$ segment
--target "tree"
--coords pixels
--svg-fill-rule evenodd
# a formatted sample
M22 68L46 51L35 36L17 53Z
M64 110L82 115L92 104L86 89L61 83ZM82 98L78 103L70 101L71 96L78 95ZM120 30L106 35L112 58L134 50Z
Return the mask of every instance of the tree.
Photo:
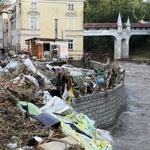
M0 0L0 10L1 10L4 4L3 5L3 0Z
M144 16L143 20L148 21L150 22L150 1L146 3L145 4L145 18Z
M144 17L146 12L145 13L146 8L148 10L150 7L147 6L146 2L145 2L142 0L87 0L86 4L85 5L85 22L116 22L117 18L117 17L119 13L120 12L122 16L122 21L125 22L126 22L127 18L130 17L131 22L137 22L142 18Z

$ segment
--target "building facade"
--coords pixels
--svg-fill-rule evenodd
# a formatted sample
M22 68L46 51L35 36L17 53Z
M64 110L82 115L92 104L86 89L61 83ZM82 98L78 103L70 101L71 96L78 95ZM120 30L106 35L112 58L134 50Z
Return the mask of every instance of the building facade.
M12 46L16 51L22 51L22 50L26 51L28 49L28 45L24 40L36 37L46 38L50 38L68 40L68 57L73 57L73 59L79 59L82 57L83 53L83 28L84 8L84 4L85 0L30 0L17 0L9 10L9 17L11 29L9 37L11 37L10 40L12 42Z
M2 9L0 13L0 48L7 48L9 44L8 39L8 10L10 6L9 4L7 5L5 5Z

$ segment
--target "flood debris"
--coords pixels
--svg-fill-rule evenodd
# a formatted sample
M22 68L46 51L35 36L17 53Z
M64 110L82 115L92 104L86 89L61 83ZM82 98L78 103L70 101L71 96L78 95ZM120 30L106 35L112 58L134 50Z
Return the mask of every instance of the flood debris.
M109 89L115 87L117 83L123 81L125 71L123 68L114 66L106 71L106 68L101 68L98 70L85 69L81 68L77 68L67 63L60 66L54 66L49 62L41 62L32 60L27 56L12 59L5 67L0 67L0 144L0 149L6 148L7 149L29 149L52 150L83 150L81 149L90 150L112 150L112 138L109 132L104 130L96 129L94 125L95 122L89 118L84 114L75 111L72 106L76 104L76 99L87 94L91 94Z

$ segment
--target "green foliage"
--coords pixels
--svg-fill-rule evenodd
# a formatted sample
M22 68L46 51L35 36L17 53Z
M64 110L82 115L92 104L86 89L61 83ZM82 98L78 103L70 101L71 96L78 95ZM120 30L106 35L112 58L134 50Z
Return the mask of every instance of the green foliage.
M150 34L149 36L147 35L139 36L135 36L135 35L131 37L129 45L130 45L130 49L135 50L139 48L145 47L149 47L150 49Z
M121 14L123 23L124 22L126 22L128 17L130 17L131 22L138 22L138 21L143 19L146 17L150 17L150 3L146 2L145 2L142 0L87 0L85 6L85 22L106 22L116 22L119 11Z
M2 0L0 0L0 9L1 11L4 5L4 1Z
M145 15L143 19L144 20L150 21L150 2L148 2L144 4L145 6Z

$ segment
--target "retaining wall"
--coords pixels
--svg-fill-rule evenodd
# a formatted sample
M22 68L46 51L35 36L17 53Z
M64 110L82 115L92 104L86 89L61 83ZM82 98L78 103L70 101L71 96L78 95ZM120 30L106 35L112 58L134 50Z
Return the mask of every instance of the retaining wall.
M95 126L99 128L104 129L110 127L115 124L117 120L121 113L125 111L127 107L126 96L124 84L125 83L121 83L114 88L110 90L108 90L104 92L95 93L93 94L84 96L79 99L77 99L76 103L77 104L73 106L76 111L78 112L82 112L87 115L90 119L92 119L96 122ZM91 69L99 69L103 67L103 66L110 67L108 59L106 64L100 62L94 61L91 60L89 66Z
M122 112L126 110L126 106L127 106L125 93L124 84L122 83L115 87L115 88L105 92L101 92L89 95L84 96L79 99L77 99L76 104L74 107L74 108L77 112L81 112L87 115L88 117L96 122L95 126L99 128L105 129L106 128L111 126L115 124L119 116Z

